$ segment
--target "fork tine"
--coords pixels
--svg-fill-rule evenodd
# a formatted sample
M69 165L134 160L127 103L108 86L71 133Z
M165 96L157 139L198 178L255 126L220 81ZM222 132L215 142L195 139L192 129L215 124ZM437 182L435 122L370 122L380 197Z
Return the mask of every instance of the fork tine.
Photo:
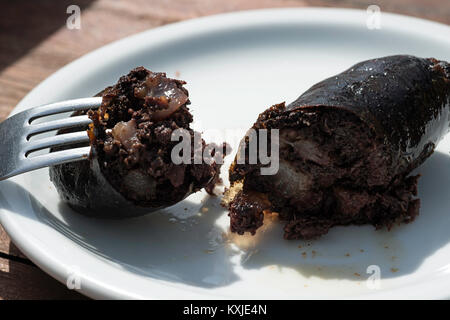
M61 113L74 111L94 109L99 107L101 105L102 99L101 97L93 97L91 98L86 98L69 100L61 102L54 103L42 106L32 109L30 116L30 122L40 117Z
M81 116L77 116L65 118L37 124L33 124L28 127L28 134L27 138L32 135L49 131L62 129L69 128L78 127L78 126L82 127L86 126L93 121L86 115Z
M81 131L77 132L70 133L57 135L45 138L35 140L25 143L24 149L26 156L29 152L51 147L55 147L64 145L87 142L90 140L86 131Z
M53 152L25 159L27 163L27 170L24 172L50 166L61 164L74 161L83 160L87 159L89 155L91 147L81 147L77 148L69 149L61 151Z

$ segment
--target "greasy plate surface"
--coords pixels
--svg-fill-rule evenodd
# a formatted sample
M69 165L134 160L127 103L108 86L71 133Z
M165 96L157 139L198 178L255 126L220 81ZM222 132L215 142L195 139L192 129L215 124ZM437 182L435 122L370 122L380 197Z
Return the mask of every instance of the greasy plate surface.
M26 174L0 183L0 221L19 248L38 265L59 280L65 283L68 276L80 276L81 292L96 298L379 298L445 298L450 296L450 215L450 200L447 193L450 188L450 136L418 171L423 175L419 185L419 195L422 200L421 214L413 224L396 227L390 231L375 231L371 226L334 228L329 234L316 241L286 241L282 239L282 226L276 222L268 225L262 235L241 238L229 235L227 214L219 205L219 199L199 192L173 207L144 217L121 221L109 221L90 219L77 215L61 203L45 169ZM235 129L241 133L227 139L235 146L239 137L256 119L257 114L272 104L284 101L290 102L316 82L340 71L361 60L392 54L408 54L450 60L450 27L420 20L382 13L380 30L366 29L366 13L362 11L325 9L290 9L247 12L198 19L153 30L117 42L94 52L63 68L31 92L19 105L15 112L27 107L59 100L93 95L136 66L142 65L154 71L166 71L168 75L186 80L197 128L212 136L215 130ZM377 265L381 273L380 287L373 289L367 282L367 267Z

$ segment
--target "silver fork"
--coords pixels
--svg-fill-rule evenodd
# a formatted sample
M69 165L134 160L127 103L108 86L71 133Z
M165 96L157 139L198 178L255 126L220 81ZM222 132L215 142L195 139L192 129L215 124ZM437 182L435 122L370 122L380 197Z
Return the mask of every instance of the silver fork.
M101 105L102 97L93 97L63 101L33 108L23 111L8 118L0 124L0 181L16 175L36 169L59 164L86 159L90 151L90 146L73 148L30 157L30 153L36 151L48 148L85 142L90 141L86 130L76 132L61 134L49 137L30 139L34 135L50 131L81 126L87 126L91 121L87 115L82 115L33 124L33 121L39 118L60 113L83 110L96 109Z

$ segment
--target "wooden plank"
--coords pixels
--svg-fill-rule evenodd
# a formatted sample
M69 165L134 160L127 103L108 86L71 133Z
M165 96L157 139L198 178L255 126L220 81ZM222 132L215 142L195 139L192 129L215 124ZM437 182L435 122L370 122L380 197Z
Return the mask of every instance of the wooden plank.
M450 1L434 0L398 0L394 1L390 0L330 0L332 1L324 0L306 0L306 6L315 6L336 7L360 9L366 10L369 5L378 5L380 8L382 13L387 12L417 17L447 24L450 24Z
M13 244L1 225L0 226L0 253L3 253L11 255L22 258L26 258L14 244Z
M13 261L0 258L0 300L5 299L40 299L86 299L85 297L73 290L69 290L62 284L52 278L36 267Z

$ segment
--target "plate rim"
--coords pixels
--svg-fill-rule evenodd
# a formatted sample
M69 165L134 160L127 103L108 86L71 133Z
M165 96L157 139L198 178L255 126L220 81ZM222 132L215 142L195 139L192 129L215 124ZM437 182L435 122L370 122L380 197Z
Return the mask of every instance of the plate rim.
M125 43L134 41L138 43L140 38L152 37L152 34L170 36L155 42L155 47L164 42L171 37L177 37L180 31L192 34L204 32L203 27L208 26L208 32L229 28L228 22L233 21L233 28L241 28L245 26L268 24L280 21L282 16L288 24L291 20L285 17L295 18L301 17L307 23L315 23L319 25L330 25L334 23L352 26L361 26L361 19L366 16L366 10L334 8L301 7L293 8L259 9L225 13L186 20L151 29L131 35L103 46L84 55L64 66L41 82L24 97L11 112L9 116L24 109L28 102L36 98L43 89L65 77L79 67L97 59L105 53L110 53ZM45 252L39 245L39 241L34 241L21 231L14 218L14 213L10 214L6 208L0 208L0 222L3 227L14 243L27 257L48 274L65 285L67 266L62 262ZM450 35L450 26L445 24L414 17L390 13L382 12L383 28L387 26L398 31L402 30L414 34L418 32L428 34L433 31L430 36L440 38L450 44L450 37L445 37L445 33ZM86 275L81 274L82 289L78 291L91 298L108 299L126 299L145 298L158 299L154 292L156 288L163 289L168 286L152 281L153 287L144 298L140 296L107 283L100 283ZM429 298L449 298L450 275L446 275L444 282L441 277L432 281L411 284L407 288L420 288L420 294L409 292L408 298L424 297ZM406 296L404 287L390 289L386 291L369 293L349 298L364 299L397 299L401 296ZM179 297L183 294L189 293L189 299L226 299L226 297L211 294L186 291L189 286L181 288L170 287L171 295ZM115 60L117 56L113 54L105 59Z

